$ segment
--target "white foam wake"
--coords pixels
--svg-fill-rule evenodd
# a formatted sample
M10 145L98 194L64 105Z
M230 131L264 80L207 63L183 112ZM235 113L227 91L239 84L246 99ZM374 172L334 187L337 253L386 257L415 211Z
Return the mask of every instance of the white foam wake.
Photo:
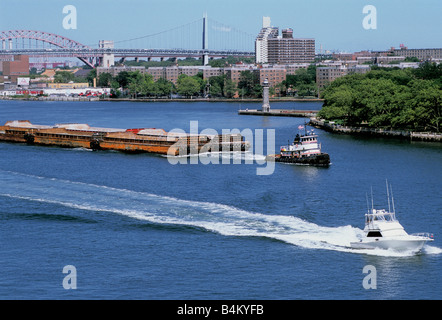
M113 213L157 224L168 224L198 227L227 236L246 236L271 238L304 248L313 249L321 249L391 256L404 255L404 253L390 252L386 250L354 250L349 248L350 242L358 241L358 237L362 235L362 230L351 226L331 227L320 226L297 217L277 214L273 215L247 211L229 205L207 202L191 201L143 192L53 178L47 178L0 170L0 178L7 183L0 187L0 195L6 197L53 204L83 210ZM428 247L426 253L433 254L441 254L441 249L434 247Z

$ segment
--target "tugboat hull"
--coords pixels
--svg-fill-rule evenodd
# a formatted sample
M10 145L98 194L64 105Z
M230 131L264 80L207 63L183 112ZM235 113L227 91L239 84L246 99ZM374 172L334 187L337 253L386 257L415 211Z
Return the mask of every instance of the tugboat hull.
M284 157L280 155L275 155L267 157L267 161L272 161L286 163L301 164L305 165L322 166L329 166L330 164L330 158L329 154L325 153L319 153L321 154L316 154L308 156L300 157Z

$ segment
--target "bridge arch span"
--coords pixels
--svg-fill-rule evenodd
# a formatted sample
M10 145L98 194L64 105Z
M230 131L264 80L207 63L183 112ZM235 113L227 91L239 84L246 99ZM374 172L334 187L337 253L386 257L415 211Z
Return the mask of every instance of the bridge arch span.
M6 40L23 38L28 39L33 39L45 42L52 44L61 48L72 49L85 49L89 47L66 37L51 33L41 31L29 30L9 30L7 31L0 31L0 40Z
M29 30L9 30L7 31L0 31L0 41L3 42L3 49L9 49L6 46L6 41L9 41L13 39L31 39L40 41L45 42L64 49L91 49L90 47L73 40L66 37L51 33L41 31ZM82 57L77 57L82 61L91 67L94 67L92 63L86 58Z

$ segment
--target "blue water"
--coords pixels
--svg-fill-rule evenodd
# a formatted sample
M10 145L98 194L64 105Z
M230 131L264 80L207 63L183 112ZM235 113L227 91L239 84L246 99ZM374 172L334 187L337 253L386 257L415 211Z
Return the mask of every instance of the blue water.
M190 163L192 159L184 158L188 164L171 165L167 158L156 155L113 152L93 152L81 148L71 149L32 146L0 142L0 299L262 299L275 300L298 299L440 299L442 291L441 259L442 255L440 207L441 209L442 146L438 144L334 135L317 129L325 152L331 155L332 165L328 168L276 164L271 175L257 175L257 169L264 168L263 155L252 151L244 155L219 155L219 164ZM221 133L222 129L251 130L254 134L263 128L265 137L274 128L277 149L295 136L298 125L304 124L304 118L238 116L239 103L206 103L54 102L0 101L0 123L17 119L26 119L36 124L87 123L92 126L127 128L151 127L189 131L192 121L198 121L199 131L209 128ZM362 233L367 194L373 186L374 203L380 207L387 207L385 179L392 185L397 217L408 232L430 232L435 234L435 241L426 245L420 254L376 250L372 252L354 251L346 247ZM376 267L376 289L365 289L363 268L368 265ZM69 264L76 269L76 289L65 289L63 268ZM319 109L321 105L315 102L293 103L272 103L273 108ZM242 108L260 108L259 104L242 104Z

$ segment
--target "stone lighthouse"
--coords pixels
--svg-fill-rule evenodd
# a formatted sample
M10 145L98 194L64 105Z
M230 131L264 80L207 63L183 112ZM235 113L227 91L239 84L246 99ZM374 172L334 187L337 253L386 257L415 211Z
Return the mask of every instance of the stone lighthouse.
M268 112L270 111L269 94L269 86L268 79L265 79L262 86L263 88L263 99L262 112Z

